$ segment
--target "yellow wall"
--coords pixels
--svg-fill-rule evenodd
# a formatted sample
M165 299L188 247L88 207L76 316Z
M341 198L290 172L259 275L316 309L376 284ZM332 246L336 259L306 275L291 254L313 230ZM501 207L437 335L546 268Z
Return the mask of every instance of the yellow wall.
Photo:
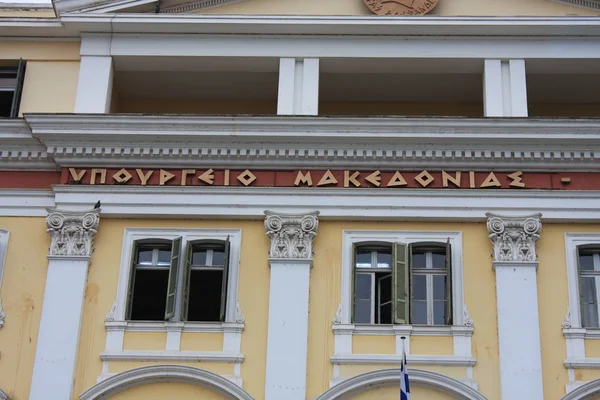
M179 383L173 383L156 383L139 386L125 391L111 397L110 400L137 400L160 399L194 400L202 399L203 400L225 400L226 398L208 389L202 387Z
M435 337L413 336L410 343L412 354L435 355L453 355L453 337Z
M29 10L15 9L11 10L5 9L0 9L0 17L15 18L19 17L38 18L54 18L55 16L53 9L49 9Z
M500 16L529 15L557 16L566 15L596 15L600 13L577 7L554 3L548 0L440 0L438 6L429 14L449 16L455 15L462 16L477 16L496 15ZM215 14L270 14L293 15L371 15L371 13L361 0L305 0L301 1L291 0L246 0L239 3L199 11L198 13Z
M181 351L223 351L223 341L224 339L223 334L209 333L201 333L183 332L181 339Z
M396 354L395 336L361 336L353 336L353 353L360 354Z
M349 398L349 400L397 400L399 397L399 386L388 386L365 391ZM445 394L426 388L418 387L413 385L411 388L411 400L450 400L454 398Z
M167 335L166 332L126 332L124 336L123 347L124 350L165 350L166 344L166 339Z
M4 40L0 42L0 60L17 60L20 58L30 61L39 61L43 60L50 61L78 61L80 58L80 42L71 40L59 41L40 41L34 42L18 40Z
M276 101L221 101L174 99L135 99L118 97L116 111L118 113L171 113L194 114L276 114L277 110L277 105Z
M4 390L11 399L28 399L39 327L48 262L46 258L50 241L44 218L22 218L0 217L0 229L10 230L10 235L2 285L0 289L0 296L6 316L4 326L0 331L0 389Z
M262 221L241 221L125 220L103 219L95 241L95 251L89 273L84 308L76 378L74 385L74 394L79 395L96 383L96 379L101 373L101 361L98 355L105 350L106 332L104 325L105 315L110 309L116 295L124 228L128 227L211 228L242 228L242 238L239 299L242 310L246 318L246 324L242 339L242 352L245 357L242 369L242 377L245 389L258 399L264 398L264 388L266 353L266 336L268 312L269 268L266 256L269 244ZM218 373L233 374L233 364L213 363L187 363L190 365ZM150 365L154 363L133 363L111 362L109 368L112 373L143 365ZM190 340L196 333L182 333L182 345L187 348L194 345ZM208 336L206 346L214 347L218 339ZM154 337L149 340L154 347L162 339Z
M74 111L80 64L78 61L28 61L27 64L19 114L40 112L55 113L70 113Z

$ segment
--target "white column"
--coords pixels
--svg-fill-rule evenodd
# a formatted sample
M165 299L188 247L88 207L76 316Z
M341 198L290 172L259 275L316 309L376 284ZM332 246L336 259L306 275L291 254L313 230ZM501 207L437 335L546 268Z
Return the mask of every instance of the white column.
M58 399L71 399L76 365L82 312L88 268L90 261L92 243L99 225L99 209L81 212L60 211L50 209L46 220L48 231L52 237L46 283L31 386L30 400L42 400L50 397Z
M536 271L538 265L535 246L541 230L541 214L524 217L508 217L491 214L486 214L488 218L487 224L489 235L494 247L494 259L493 266L496 273L496 281L500 367L501 399L506 400L518 399L544 400L543 389L541 352Z
M306 396L308 321L310 269L312 265L312 242L318 230L318 212L299 215L278 214L266 210L265 228L271 240L270 256L269 260L271 269L270 282L266 377L265 400L305 400Z
M280 58L278 101L278 115L318 115L319 89L319 59L309 58L302 59L286 58Z
M75 113L109 113L112 95L113 79L113 61L110 53L111 37L106 35L83 36L80 50L81 58L80 67L75 105Z
M487 117L528 117L528 111L525 60L485 60L484 67L484 115Z

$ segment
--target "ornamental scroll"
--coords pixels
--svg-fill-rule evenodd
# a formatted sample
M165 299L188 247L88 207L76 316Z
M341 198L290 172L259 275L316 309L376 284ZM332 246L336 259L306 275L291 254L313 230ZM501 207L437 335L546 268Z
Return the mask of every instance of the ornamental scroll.
M378 15L401 15L414 16L427 14L438 4L439 0L363 0L364 4L374 13Z
M269 257L273 259L301 259L312 260L312 246L313 240L317 233L319 223L318 218L319 212L317 211L305 214L280 214L269 211L265 211L265 227L267 236L271 239L271 243Z
M536 242L539 240L542 227L541 218L542 214L537 214L521 217L511 217L488 213L486 214L488 218L487 224L488 232L494 248L494 261L499 262L535 262L537 258L536 253Z
M96 209L85 211L69 211L52 209L48 209L49 214L46 219L47 227L47 231L51 236L51 242L49 255L54 256L90 256L92 251L92 244L98 229L100 209Z

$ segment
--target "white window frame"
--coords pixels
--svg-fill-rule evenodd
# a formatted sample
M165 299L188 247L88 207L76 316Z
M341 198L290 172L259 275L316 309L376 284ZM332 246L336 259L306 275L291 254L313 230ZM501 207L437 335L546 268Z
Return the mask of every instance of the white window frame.
M578 259L577 247L583 245L597 245L600 249L600 233L566 233L565 236L566 261L568 281L569 304L568 315L568 319L570 323L570 328L575 329L584 329L586 334L595 333L600 337L600 328L583 328L580 313L580 307Z
M457 231L383 231L367 230L363 231L345 230L342 235L342 260L341 305L340 310L341 324L352 324L351 318L352 314L352 289L351 284L354 271L353 260L353 245L363 242L378 242L393 243L438 242L444 246L449 239L452 250L452 269L451 273L452 279L452 292L453 326L464 326L463 264L462 233Z
M2 287L4 268L5 263L6 259L8 243L10 234L7 230L0 229L0 292Z
M125 228L121 258L114 317L115 321L125 321L127 306L127 296L131 278L132 258L132 253L134 246L134 242L139 240L162 239L171 241L182 236L182 252L186 252L187 242L199 240L220 240L225 241L229 237L230 249L225 318L224 322L236 322L236 307L238 299L238 291L241 239L241 229L186 229L142 228ZM178 297L176 305L176 313L180 313L182 291L178 288ZM180 257L180 263L185 262L185 257ZM181 276L184 268L179 268ZM180 278L178 286L182 283ZM171 322L175 324L180 322Z

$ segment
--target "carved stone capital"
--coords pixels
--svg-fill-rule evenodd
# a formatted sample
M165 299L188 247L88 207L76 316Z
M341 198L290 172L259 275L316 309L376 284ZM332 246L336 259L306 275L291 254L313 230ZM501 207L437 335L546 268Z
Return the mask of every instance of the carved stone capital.
M542 227L541 218L542 214L537 214L521 217L510 217L487 213L488 218L487 223L488 232L494 248L494 262L535 262L537 258L536 253L536 242L539 240Z
M318 218L319 212L316 211L304 214L281 214L270 211L265 211L265 227L267 236L271 239L271 243L269 257L273 259L301 259L312 260L312 242L317 233L319 223Z
M64 210L48 209L48 216L46 217L47 231L51 236L51 243L49 253L52 256L90 256L92 251L92 244L98 229L100 209L96 209L84 211L68 211Z

